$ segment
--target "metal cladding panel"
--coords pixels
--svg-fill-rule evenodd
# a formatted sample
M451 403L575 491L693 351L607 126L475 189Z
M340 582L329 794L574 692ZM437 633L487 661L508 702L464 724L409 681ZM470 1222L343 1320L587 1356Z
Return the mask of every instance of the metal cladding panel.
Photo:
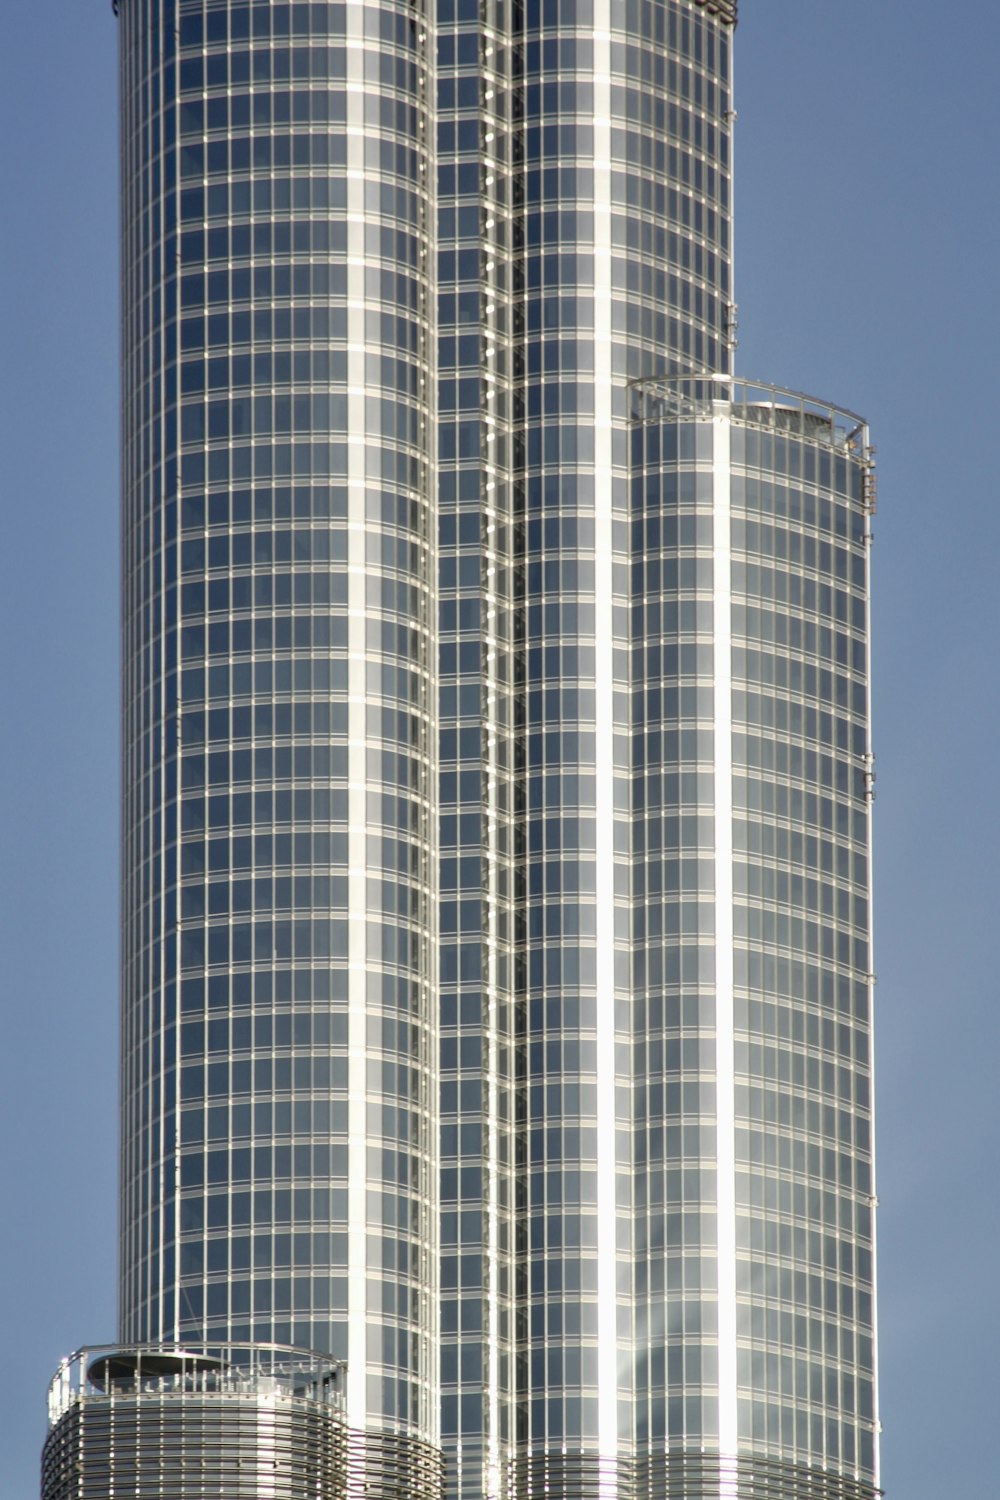
M50 1431L43 1450L41 1500L94 1500L113 1495L135 1500L203 1500L208 1493L221 1500L266 1494L274 1500L341 1500L346 1491L346 1432L341 1414L311 1401L281 1398L159 1393L154 1395L88 1397L74 1402Z
M349 1436L347 1455L347 1500L367 1500L371 1497L388 1500L439 1500L443 1481L441 1452L434 1446L400 1434L352 1431Z
M573 1496L575 1500L719 1500L720 1495L729 1500L873 1500L881 1493L868 1482L792 1463L752 1458L724 1459L712 1453L679 1450L666 1453L649 1454L603 1467L590 1455L571 1451L537 1453L517 1459L510 1490L519 1497Z
M879 1493L870 1483L790 1463L752 1459L721 1461L718 1455L678 1452L636 1461L632 1492L635 1500L717 1500L720 1495L736 1500L874 1500Z

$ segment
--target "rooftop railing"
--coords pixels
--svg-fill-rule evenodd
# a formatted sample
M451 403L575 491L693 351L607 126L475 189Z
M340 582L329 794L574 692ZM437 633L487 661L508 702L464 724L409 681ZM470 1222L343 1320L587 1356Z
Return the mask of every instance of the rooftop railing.
M135 1400L144 1398L192 1395L262 1398L301 1398L343 1410L345 1397L345 1366L313 1351L267 1344L185 1345L149 1344L93 1346L81 1349L62 1361L50 1384L48 1396L49 1423L54 1426L71 1406L83 1401Z
M871 455L868 424L865 419L845 408L773 384L719 374L705 373L635 379L628 384L633 397L631 419L639 422L712 416L719 403L727 403L733 418L761 428L803 436L866 461Z
M712 14L716 14L725 22L735 25L737 21L737 0L694 0L695 4Z

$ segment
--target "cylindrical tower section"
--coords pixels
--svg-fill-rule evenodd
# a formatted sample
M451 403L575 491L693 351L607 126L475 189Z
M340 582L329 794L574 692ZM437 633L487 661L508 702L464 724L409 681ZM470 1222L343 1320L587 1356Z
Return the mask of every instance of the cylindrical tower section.
M682 379L633 387L633 649L634 789L635 1264L637 1494L659 1496L666 1481L708 1486L728 1500L861 1500L876 1493L871 1080L870 823L872 780L868 686L868 577L873 478L867 428L857 417L791 393L739 382Z
M343 1500L346 1487L347 1445L342 1368L304 1351L258 1345L198 1348L149 1345L82 1350L62 1362L49 1388L49 1431L42 1454L41 1500L80 1500L111 1495L141 1500L203 1500L208 1493L221 1500L267 1495L272 1500Z
M874 478L867 428L860 418L781 393L744 387L734 391L732 436L734 1077L739 1443L756 1456L792 1464L804 1477L785 1493L807 1493L807 1475L824 1473L832 1496L869 1495L878 1479L874 1349L874 1207L872 1105L871 813L874 781L869 710L869 566Z
M730 178L732 6L684 0L598 0L588 7L527 6L524 13L523 270L516 410L523 410L521 472L526 500L525 930L528 1117L524 1225L528 1267L521 1326L525 1401L516 1463L521 1494L564 1496L627 1494L641 1391L633 1363L633 1182L631 934L631 573L628 380L690 369L728 370L730 329Z
M348 1419L367 1438L351 1467L378 1493L420 1488L418 1456L435 1451L438 1429L436 1027L434 1008L434 570L433 309L432 30L422 3L252 4L211 0L121 0L124 391L124 905L121 1330L124 1339L276 1339L320 1348L349 1361Z

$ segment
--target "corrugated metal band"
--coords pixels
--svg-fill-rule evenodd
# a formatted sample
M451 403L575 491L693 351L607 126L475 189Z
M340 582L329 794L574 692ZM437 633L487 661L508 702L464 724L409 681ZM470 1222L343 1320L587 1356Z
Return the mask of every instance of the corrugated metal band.
M881 1492L865 1480L782 1461L744 1457L724 1465L716 1455L699 1452L656 1454L614 1463L601 1462L593 1453L543 1452L520 1455L514 1462L510 1490L515 1500L719 1500L722 1481L727 1481L727 1492L736 1500L875 1500Z
M518 1456L514 1461L512 1493L516 1500L607 1500L631 1494L631 1475L616 1465L603 1464L594 1453L540 1451Z
M411 1436L381 1432L361 1432L350 1430L348 1442L347 1477L347 1500L440 1500L443 1492L443 1462L441 1452L433 1446Z
M695 4L711 13L719 16L722 21L735 26L737 19L737 6L738 0L694 0Z
M718 1455L683 1453L647 1456L634 1462L632 1500L718 1500L721 1479L735 1480L734 1500L874 1500L879 1493L869 1482L803 1465L761 1458L740 1457L735 1464L721 1464Z
M341 1414L314 1401L276 1398L268 1403L245 1397L182 1394L89 1399L76 1402L50 1430L42 1455L42 1500L107 1500L108 1495L127 1496L131 1500L203 1500L209 1493L219 1500L235 1500L248 1494L266 1494L274 1500L339 1500L345 1491L346 1431Z

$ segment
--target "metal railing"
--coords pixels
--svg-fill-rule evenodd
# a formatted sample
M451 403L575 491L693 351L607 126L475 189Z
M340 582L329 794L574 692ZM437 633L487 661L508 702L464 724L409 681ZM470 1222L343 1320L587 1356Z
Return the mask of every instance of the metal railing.
M256 1344L197 1345L142 1344L93 1346L79 1350L62 1361L50 1384L48 1395L49 1422L52 1427L76 1403L192 1394L306 1399L343 1411L345 1399L345 1365L318 1353L288 1346Z
M736 26L737 18L737 0L694 0L695 4L711 13L719 16L722 21Z
M871 455L868 424L859 414L797 391L764 382L708 372L630 380L627 384L633 398L630 415L633 421L647 422L667 419L704 418L713 415L719 403L727 403L733 418L759 428L806 437L866 461Z

